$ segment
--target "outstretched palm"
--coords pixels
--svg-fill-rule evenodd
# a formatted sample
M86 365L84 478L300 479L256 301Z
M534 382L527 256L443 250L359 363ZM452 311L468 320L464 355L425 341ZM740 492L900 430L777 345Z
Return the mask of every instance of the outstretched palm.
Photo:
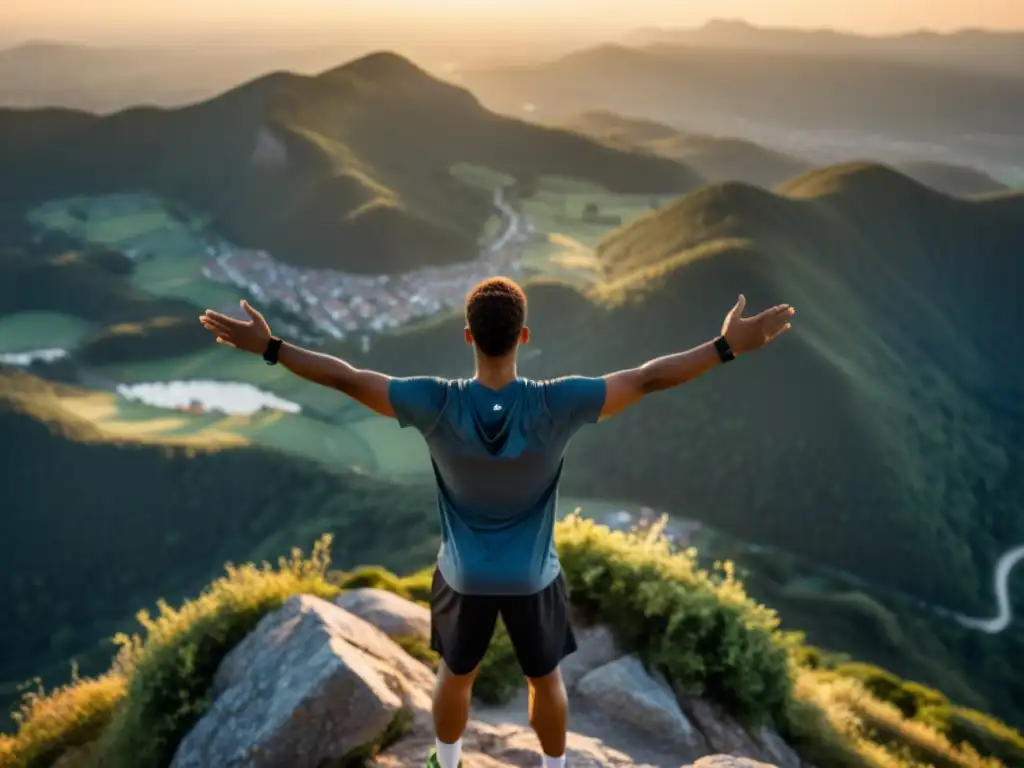
M262 354L266 351L271 335L269 325L261 314L243 299L241 306L251 319L247 321L236 319L215 311L207 310L199 317L201 324L216 337L217 343L225 344L250 353Z
M761 348L790 329L790 321L796 310L787 304L777 305L749 318L742 317L746 304L745 298L741 293L735 305L726 316L722 328L722 334L736 354L748 352Z

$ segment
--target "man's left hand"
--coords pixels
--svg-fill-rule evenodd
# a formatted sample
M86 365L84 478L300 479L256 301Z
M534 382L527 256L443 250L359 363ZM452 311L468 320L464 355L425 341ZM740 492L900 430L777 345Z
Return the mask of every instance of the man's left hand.
M202 325L216 337L217 343L224 344L248 352L261 355L266 351L271 335L270 327L264 317L246 301L242 299L241 306L252 320L246 321L236 319L212 310L206 310L199 318Z

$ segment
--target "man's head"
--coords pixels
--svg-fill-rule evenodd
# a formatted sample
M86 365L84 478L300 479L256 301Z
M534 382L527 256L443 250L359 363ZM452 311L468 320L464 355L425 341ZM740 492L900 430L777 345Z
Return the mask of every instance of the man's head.
M525 324L526 316L526 297L522 289L512 280L500 276L482 281L469 292L466 302L466 327L465 334L467 343L474 344L480 354L489 358L501 358L514 353L518 345L529 342L529 331Z

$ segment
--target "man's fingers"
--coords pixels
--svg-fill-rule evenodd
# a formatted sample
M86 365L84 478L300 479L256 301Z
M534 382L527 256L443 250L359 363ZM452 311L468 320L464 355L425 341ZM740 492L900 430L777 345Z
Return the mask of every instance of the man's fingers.
M230 334L233 330L232 328L225 323L218 321L208 317L205 317L200 320L204 326L222 333Z
M768 318L774 318L786 315L791 315L795 312L789 304L781 304L768 308L757 315L757 319Z
M768 342L773 340L787 331L791 329L791 323L786 323L768 337Z
M237 348L235 344L223 337L218 336L215 341L219 344L222 344L233 348Z
M209 324L204 324L204 328L210 332L213 336L217 337L218 342L222 338L228 339L232 338L230 334Z
M746 304L746 299L744 295L740 294L734 307L732 313L734 316L741 317L745 308Z
M247 312L252 319L258 323L265 324L265 320L260 312L258 311L249 304L247 300L242 300L240 303L243 310Z
M245 324L244 321L239 320L218 312L207 309L201 317L201 320L205 318L220 324L228 328L233 328L240 327Z

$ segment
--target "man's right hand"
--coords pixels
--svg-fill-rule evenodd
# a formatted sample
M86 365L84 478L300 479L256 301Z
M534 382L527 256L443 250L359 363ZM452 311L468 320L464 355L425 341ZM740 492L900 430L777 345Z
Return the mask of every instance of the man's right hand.
M746 319L742 316L746 305L746 298L741 293L735 305L726 316L722 328L722 334L736 355L756 350L766 345L783 333L790 329L790 321L796 310L787 304L778 305Z
M247 301L243 300L240 305L250 317L250 321L239 320L208 309L199 318L202 325L216 337L217 343L225 344L250 353L261 355L266 351L271 337L271 332L268 324L260 312L253 308Z

